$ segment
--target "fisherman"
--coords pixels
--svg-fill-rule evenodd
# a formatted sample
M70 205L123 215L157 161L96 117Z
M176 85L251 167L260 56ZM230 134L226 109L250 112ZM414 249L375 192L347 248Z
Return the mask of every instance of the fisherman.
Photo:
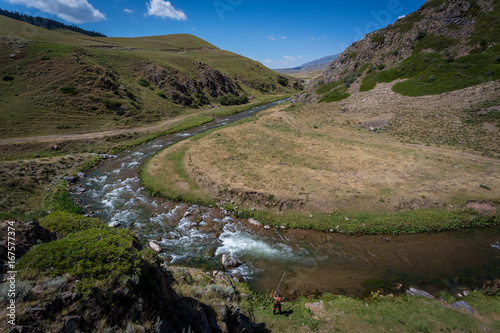
M273 315L276 315L276 310L280 310L279 311L280 316L282 314L281 310L281 306L282 298L280 294L276 290L273 297L274 299Z

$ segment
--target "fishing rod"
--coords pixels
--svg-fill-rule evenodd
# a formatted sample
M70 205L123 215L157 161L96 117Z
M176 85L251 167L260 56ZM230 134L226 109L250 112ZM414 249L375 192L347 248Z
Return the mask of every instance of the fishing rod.
M286 272L285 270L280 281L277 288L276 287L276 291L278 291L281 284L286 273Z

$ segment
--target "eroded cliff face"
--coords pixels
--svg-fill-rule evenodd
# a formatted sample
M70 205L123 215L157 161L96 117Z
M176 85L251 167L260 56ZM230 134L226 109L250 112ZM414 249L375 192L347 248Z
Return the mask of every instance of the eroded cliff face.
M170 67L166 67L155 64L149 64L145 66L145 76L150 83L160 89L169 97L177 103L187 106L191 105L197 99L201 101L206 100L207 96L215 98L228 94L236 96L240 95L239 90L232 79L214 68L199 62L196 78Z

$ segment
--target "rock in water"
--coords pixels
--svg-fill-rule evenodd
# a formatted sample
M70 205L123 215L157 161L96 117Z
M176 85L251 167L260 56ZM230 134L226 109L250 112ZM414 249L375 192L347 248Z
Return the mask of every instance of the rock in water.
M225 254L223 254L221 259L221 263L226 269L229 268L233 268L241 266L243 263L239 260L238 259Z
M149 244L150 248L157 253L160 253L161 252L161 248L158 243L154 242L155 241L150 241Z
M112 228L116 228L120 226L121 226L122 223L119 221L113 221L109 223L108 226Z

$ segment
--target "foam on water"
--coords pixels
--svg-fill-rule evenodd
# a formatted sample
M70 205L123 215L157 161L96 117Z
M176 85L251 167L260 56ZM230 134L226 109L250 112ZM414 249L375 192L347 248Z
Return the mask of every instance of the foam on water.
M238 257L246 257L258 259L275 260L294 260L293 251L291 247L283 243L271 242L262 239L262 236L256 235L246 231L240 231L236 225L232 224L229 224L224 227L224 231L219 238L223 245L216 250L216 255L225 254Z

